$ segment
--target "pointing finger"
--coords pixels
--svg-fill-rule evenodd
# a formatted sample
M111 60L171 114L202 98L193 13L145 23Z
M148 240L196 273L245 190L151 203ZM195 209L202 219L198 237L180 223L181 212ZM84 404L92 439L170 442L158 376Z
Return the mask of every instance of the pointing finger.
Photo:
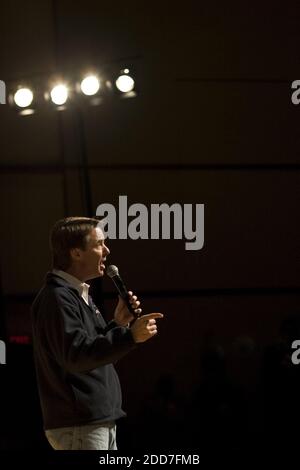
M161 313L151 313L146 315L145 314L142 318L145 320L148 320L158 318L162 318L165 316Z

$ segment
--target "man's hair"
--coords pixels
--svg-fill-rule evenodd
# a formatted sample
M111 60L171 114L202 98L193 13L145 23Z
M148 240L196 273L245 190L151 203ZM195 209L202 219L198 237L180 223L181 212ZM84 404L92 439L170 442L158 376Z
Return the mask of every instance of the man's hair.
M69 268L71 264L70 250L74 248L80 248L84 250L88 241L88 236L93 228L97 227L99 220L93 218L81 217L69 217L57 221L51 231L50 236L50 247L52 255L52 262L53 268L58 269L65 270Z

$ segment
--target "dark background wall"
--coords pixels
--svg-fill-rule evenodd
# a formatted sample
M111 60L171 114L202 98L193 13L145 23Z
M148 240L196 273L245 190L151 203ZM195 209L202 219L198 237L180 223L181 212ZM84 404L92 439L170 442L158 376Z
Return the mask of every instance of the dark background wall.
M205 203L205 245L201 251L185 251L183 241L111 241L111 261L119 266L129 286L142 296L145 311L159 310L165 313L159 336L140 351L125 358L118 366L129 416L121 442L126 443L130 434L130 445L137 446L134 426L150 408L160 409L153 396L157 383L169 391L169 400L176 411L165 419L167 423L187 422L196 409L201 423L194 435L199 435L215 423L217 428L231 429L235 440L241 432L261 442L273 427L270 417L276 415L279 421L280 436L288 422L282 416L298 410L294 407L287 411L279 397L275 406L269 394L274 388L296 406L291 397L299 382L297 367L291 366L287 354L291 337L298 338L294 322L289 338L280 329L286 317L299 313L299 136L298 127L300 110L291 103L291 82L299 77L300 8L297 2L282 3L237 2L129 3L52 1L3 3L0 47L2 80L9 84L25 77L49 76L57 70L66 75L94 66L118 70L119 66L132 65L138 84L138 96L134 99L108 101L97 107L83 109L82 118L93 212L101 202L117 203L119 195L128 195L128 203ZM86 215L82 179L81 137L77 111L70 109L60 113L46 109L22 119L7 105L1 107L0 143L1 275L5 337L30 335L29 307L50 265L47 234L54 222L65 215ZM5 371L17 383L22 354L12 352ZM107 317L112 310L112 285L104 279L103 287ZM196 404L192 412L186 404L202 401L212 407L209 419ZM22 447L22 442L6 439L4 446ZM152 445L162 445L164 437L157 435ZM210 403L213 389L221 396ZM11 402L11 414L22 411ZM147 426L142 424L139 432L147 434ZM235 420L241 410L242 420ZM21 409L27 406L24 398Z

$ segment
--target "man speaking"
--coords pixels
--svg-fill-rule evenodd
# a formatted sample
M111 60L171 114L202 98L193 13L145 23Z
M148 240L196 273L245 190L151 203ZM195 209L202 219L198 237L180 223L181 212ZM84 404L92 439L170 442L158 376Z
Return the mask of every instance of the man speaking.
M116 420L125 415L122 406L120 383L113 364L136 347L157 334L156 319L164 317L160 312L141 316L140 301L129 291L127 301L120 297L111 322L106 323L89 295L89 286L86 281L104 275L106 259L110 252L105 242L98 220L84 217L70 217L58 221L52 229L50 240L53 264L53 270L47 274L45 283L35 299L32 308L33 342L38 384L46 437L53 448L57 450L116 450Z

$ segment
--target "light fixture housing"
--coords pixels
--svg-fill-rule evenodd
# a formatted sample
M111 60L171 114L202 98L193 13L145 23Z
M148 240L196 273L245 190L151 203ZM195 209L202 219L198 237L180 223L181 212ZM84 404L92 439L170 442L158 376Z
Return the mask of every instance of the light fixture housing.
M81 76L76 79L73 73L67 74L67 76L56 73L50 77L50 81L45 75L39 75L30 79L30 83L25 79L10 85L10 91L8 94L8 103L22 115L29 115L34 113L37 109L50 108L61 111L73 107L78 108L88 106L96 106L102 104L105 100L111 101L117 96L124 98L129 98L137 96L136 76L135 72L130 71L126 64L119 64L117 65L109 65L100 71L98 68L91 68L88 70L82 70ZM123 67L120 71L120 66Z

